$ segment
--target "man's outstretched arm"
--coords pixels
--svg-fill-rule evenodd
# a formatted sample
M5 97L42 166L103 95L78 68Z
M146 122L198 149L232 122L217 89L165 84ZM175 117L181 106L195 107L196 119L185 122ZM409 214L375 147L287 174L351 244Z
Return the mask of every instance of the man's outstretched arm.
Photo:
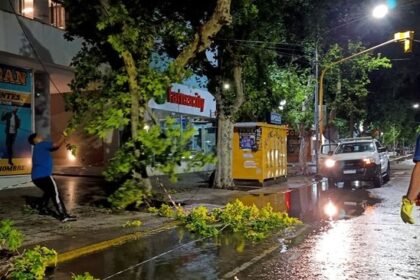
M65 138L64 134L60 134L60 138L54 142L53 142L51 151L55 151L59 149L64 143L65 142Z

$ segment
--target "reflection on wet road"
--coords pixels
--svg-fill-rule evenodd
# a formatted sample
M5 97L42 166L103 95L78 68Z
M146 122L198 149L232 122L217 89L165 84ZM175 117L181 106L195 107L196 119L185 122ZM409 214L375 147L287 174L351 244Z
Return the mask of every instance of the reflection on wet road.
M250 244L232 236L223 237L218 240L206 239L191 235L179 229L160 233L145 239L132 242L61 264L49 279L70 279L71 273L79 274L88 271L100 279L123 279L127 280L142 279L248 279L332 280L351 279L363 280L420 279L420 243L418 239L420 229L419 225L407 225L402 223L399 216L400 199L408 186L409 175L405 173L394 178L381 188L376 189L348 191L340 190L326 193L322 186L301 189L297 192L246 196L242 198L247 204L258 198L271 203L275 207L284 207L285 201L287 210L312 223L312 231L306 239L295 242L286 240L276 236L257 244ZM314 214L326 198L331 199L343 208L341 217L325 222L316 221ZM350 202L363 207L362 212L342 206ZM420 224L420 211L416 211L415 218ZM370 194L381 199L374 199Z
M273 238L257 244L246 244L243 240L233 237L223 237L217 240L200 238L179 230L173 230L157 234L149 238L127 243L121 246L115 247L62 264L57 267L54 274L46 279L70 279L71 273L80 274L86 271L101 279L122 279L126 280L149 279L220 279L234 268L238 267L249 261L255 256L259 256L273 248L281 248L281 240Z
M381 203L374 206L367 207L363 215L347 220L333 221L319 230L312 233L304 242L284 253L273 253L258 266L254 266L238 274L238 279L316 279L322 280L326 279L337 280L345 279L370 280L420 279L420 243L418 239L420 231L419 225L407 225L401 222L399 215L400 200L407 187L409 176L395 178L381 188L369 190L375 195L384 199ZM420 222L420 211L417 210L415 219Z

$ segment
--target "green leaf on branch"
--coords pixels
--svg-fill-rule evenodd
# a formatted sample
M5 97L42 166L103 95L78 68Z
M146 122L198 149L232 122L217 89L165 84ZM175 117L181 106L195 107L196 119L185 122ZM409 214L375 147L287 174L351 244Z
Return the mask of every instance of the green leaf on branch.
M0 223L0 250L8 250L16 252L20 247L21 246L23 241L23 237L22 233L18 230L14 228L13 223L11 220L5 219L7 220L1 220Z

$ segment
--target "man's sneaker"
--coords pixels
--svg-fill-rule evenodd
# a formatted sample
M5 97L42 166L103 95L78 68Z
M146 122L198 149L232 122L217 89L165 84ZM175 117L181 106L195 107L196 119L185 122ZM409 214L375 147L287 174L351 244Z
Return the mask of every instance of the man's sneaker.
M40 216L41 215L53 216L55 213L54 211L48 208L39 208L38 212Z
M64 222L68 222L77 221L77 220L76 216L69 215L65 215L61 217L60 220L60 221L64 223Z

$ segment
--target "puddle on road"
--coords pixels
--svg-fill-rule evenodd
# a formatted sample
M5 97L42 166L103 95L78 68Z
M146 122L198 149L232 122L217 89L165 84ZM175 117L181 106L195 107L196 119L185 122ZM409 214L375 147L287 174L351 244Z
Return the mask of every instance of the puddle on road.
M328 188L327 182L320 182L305 187L301 187L287 190L282 190L277 192L271 191L267 193L259 192L252 193L238 198L243 203L250 206L254 204L260 208L266 206L269 202L275 211L283 212L287 212L290 216L298 218L305 223L315 223L323 219L327 218L324 213L324 207L330 200L337 208L338 213L335 219L349 218L361 215L367 206L380 202L380 200L371 196L369 191L363 188L354 189L346 188Z
M77 274L88 272L100 279L118 279L122 280L147 279L220 279L235 268L249 261L277 244L274 248L279 251L285 250L287 246L282 239L274 236L259 243L246 243L243 239L233 236L225 236L216 240L211 238L203 239L185 232L181 229L175 229L154 235L145 239L134 241L61 264L46 279L63 280L71 279L72 273Z
M258 192L253 193L237 198L246 205L250 206L254 204L259 208L265 207L268 203L272 206L274 211L281 212L286 212L291 216L296 217L305 222L314 222L320 218L319 213L320 205L324 191L326 190L326 185L321 183L315 184L309 186L275 192L264 193Z

